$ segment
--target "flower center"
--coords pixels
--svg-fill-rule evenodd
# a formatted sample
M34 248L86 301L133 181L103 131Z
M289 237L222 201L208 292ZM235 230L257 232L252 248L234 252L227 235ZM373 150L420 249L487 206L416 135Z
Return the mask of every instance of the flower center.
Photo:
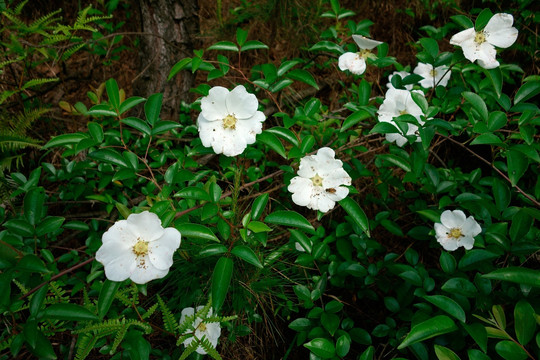
M406 109L401 110L399 111L399 115L403 115L408 114L408 113Z
M371 56L371 51L368 49L361 49L358 53L358 55L365 59L366 59Z
M315 176L311 178L311 180L314 186L322 186L323 178L316 174Z
M197 330L198 330L202 332L205 332L207 330L206 323L205 325L202 321L197 327L196 331Z
M485 42L486 42L486 38L484 32L482 31L478 31L480 32L476 32L476 33L474 41L479 45Z
M464 236L461 229L459 228L452 228L448 233L448 238L454 238L458 240L459 240L459 238Z
M136 256L145 256L148 252L148 242L138 239L137 243L133 246L133 249L132 249Z
M235 130L237 119L234 115L230 115L229 113L223 120L223 128L226 129L230 129Z
M434 79L437 75L437 71L434 69L430 71L430 74Z

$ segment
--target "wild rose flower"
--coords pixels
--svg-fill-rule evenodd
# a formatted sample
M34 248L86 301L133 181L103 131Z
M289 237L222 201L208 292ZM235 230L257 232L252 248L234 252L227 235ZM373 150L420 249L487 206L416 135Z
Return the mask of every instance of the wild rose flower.
M501 48L506 48L512 45L516 41L518 34L518 30L512 26L513 22L513 16L505 13L497 13L491 18L483 30L477 31L473 28L466 29L456 34L450 39L450 43L461 47L465 57L472 62L477 60L479 65L486 69L496 68L500 65L496 58L496 51L495 46Z
M420 117L423 113L419 106L413 101L410 91L391 88L387 91L383 103L377 111L379 121L391 123L399 129L394 119L396 117L406 114L413 115L422 126L424 123ZM417 134L418 126L409 123L405 134L399 133L386 133L386 140L390 142L396 142L397 145L401 147L407 142L407 138L403 135L416 135L416 142L421 140ZM415 92L423 95L423 92L416 90Z
M122 281L128 278L138 284L143 284L155 279L162 278L167 275L173 263L173 254L180 245L182 235L175 228L169 227L164 229L161 225L161 221L156 214L145 211L138 214L130 214L126 220L119 220L103 234L102 240L103 244L96 253L96 260L104 265L106 278L112 281Z
M344 169L341 161L335 159L335 152L326 146L317 151L315 155L304 156L301 160L297 176L292 179L288 189L292 194L292 199L295 204L323 212L327 212L335 206L335 202L343 199L348 195L349 189L340 185L350 185L352 180Z
M343 71L348 70L352 73L356 75L360 75L364 73L366 69L366 59L369 57L375 57L370 50L383 43L378 41L370 39L360 35L353 35L353 39L361 50L357 53L347 52L341 55L338 60L338 67Z
M221 334L221 326L219 322L203 322L203 319L196 317L193 323L190 327L191 330L193 330L193 336L188 338L184 340L183 345L186 347L190 345L195 339L202 340L204 336L212 345L214 348L217 346L218 340ZM192 307L187 307L182 310L181 315L180 324L184 323L186 317L195 315L195 309ZM208 354L200 344L196 351L196 352L202 355ZM210 309L208 313L208 317L212 317L212 309ZM203 308L203 306L198 306L196 310L197 312Z
M236 156L242 153L246 148L248 144L253 144L256 139L256 135L262 133L262 122L266 120L263 112L257 110L258 106L258 101L255 95L248 93L243 85L239 85L231 91L221 86L217 86L210 89L208 96L202 98L201 103L201 112L197 118L198 129L202 143L205 147L212 147L216 154L222 153L227 156Z
M392 78L397 75L401 77L402 80L406 77L412 74L408 73L410 72L402 71L394 71L388 78L388 82L386 85L388 89L395 89L391 82ZM413 84L406 84L408 85L404 85L405 89L408 90L412 90L413 86Z
M422 87L427 88L432 88L439 85L446 87L450 78L451 74L448 66L441 66L434 68L432 64L419 63L416 67L413 72L418 75L422 76L424 78L419 83Z
M455 211L446 210L441 215L441 223L435 223L434 226L436 233L437 240L446 251L453 251L457 249L461 246L468 250L472 249L474 244L474 237L481 233L481 228L472 216L467 217L461 210L453 210Z

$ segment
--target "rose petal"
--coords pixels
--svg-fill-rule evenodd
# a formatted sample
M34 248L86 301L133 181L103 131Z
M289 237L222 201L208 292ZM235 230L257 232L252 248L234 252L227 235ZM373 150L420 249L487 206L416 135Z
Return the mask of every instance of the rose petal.
M441 215L441 223L445 226L450 229L457 228L461 228L461 227L464 223L466 219L466 217L462 210L455 210L453 211L449 210L445 210Z
M311 201L313 193L313 182L309 179L297 176L292 179L290 184L288 187L288 191L292 193L292 199L294 203L300 206L307 206Z
M132 273L136 267L136 262L135 255L131 252L126 252L120 257L110 262L104 264L105 274L107 278L112 281L123 281L130 277Z
M169 270L173 263L173 257L174 253L178 248L180 246L181 238L180 232L174 228L169 227L165 229L163 236L155 241L149 243L149 251L148 256L154 267L160 270Z
M442 246L445 250L449 251L453 251L459 248L457 241L453 238L449 238L445 237L443 238L437 238L437 240Z
M147 241L152 241L162 236L164 230L161 225L161 221L157 215L148 211L143 211L142 213L136 214L132 214L128 216L127 221L128 225L132 228L134 233L137 233L140 240Z
M229 90L223 87L219 86L215 86L209 90L209 94L201 99L201 114L209 121L221 120L229 114L227 108L226 100Z
M470 40L474 41L474 40L476 33L474 28L471 28L464 30L452 36L450 40L450 44L460 46L462 46L462 43L468 40Z
M313 155L309 155L311 156L305 156L305 157L301 159L299 168L298 173L299 176L310 179L316 175L319 169L319 164L316 157Z
M314 210L318 210L324 213L328 212L331 209L335 206L335 201L334 201L327 196L323 194L316 198L314 204L312 204Z
M462 227L462 232L467 236L475 237L476 236L481 233L482 230L480 226L471 215L465 221Z
M257 110L258 106L258 101L255 95L248 93L244 86L239 85L230 92L226 98L227 107L229 114L234 115L238 119L246 119L250 118L254 115Z
M345 70L349 70L350 64L353 60L359 57L360 56L356 53L351 52L347 52L343 54L338 58L338 66L340 70L345 71Z
M435 222L434 227L436 233L436 237L438 238L442 238L447 237L450 229L449 229L440 223L436 223Z
M102 243L105 244L110 242L122 244L122 246L129 247L133 246L137 240L138 232L134 232L134 228L125 220L119 220L112 225L102 236Z
M144 266L140 262L140 258L141 257L137 258L138 263L134 268L130 276L130 278L134 283L139 284L144 284L150 281L157 279L162 278L168 274L169 270L170 269L162 270L155 268L149 260L147 256L145 256Z
M361 35L354 34L352 37L360 49L366 49L370 50L374 48L383 43L383 42L378 41L371 39L368 38Z
M483 30L487 41L493 45L502 48L506 48L512 45L516 41L518 34L518 30L514 27L512 27L513 21L513 16L510 14L502 13L498 13L493 16Z
M465 236L459 239L459 245L464 247L465 249L469 250L473 248L474 244L474 238L473 238L470 236Z
M390 142L395 142L397 146L402 147L403 147L403 145L407 143L408 140L403 135L396 133L386 133L385 136L386 140Z

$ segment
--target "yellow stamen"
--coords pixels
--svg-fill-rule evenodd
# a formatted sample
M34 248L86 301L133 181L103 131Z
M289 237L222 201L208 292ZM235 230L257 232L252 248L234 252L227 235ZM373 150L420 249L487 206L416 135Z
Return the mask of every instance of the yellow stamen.
M485 42L486 42L485 33L484 35L483 31L479 31L478 33L477 31L475 37L474 41L479 45Z
M230 129L234 130L236 125L237 119L234 115L232 115L228 114L223 120L223 128L226 129Z
M315 176L311 178L311 182L312 181L314 186L322 186L323 179L317 173Z
M205 324L202 322L197 326L197 330L202 331L200 332L205 332L207 328Z
M452 238L459 239L459 238L464 236L460 228L452 228L448 234L448 238Z
M133 246L133 249L132 249L136 256L145 256L148 252L148 242L138 239L137 243Z
M430 74L434 79L437 75L437 71L433 69L433 70L430 71Z
M358 55L363 58L366 59L372 54L370 50L366 49L361 49L359 53L358 51Z

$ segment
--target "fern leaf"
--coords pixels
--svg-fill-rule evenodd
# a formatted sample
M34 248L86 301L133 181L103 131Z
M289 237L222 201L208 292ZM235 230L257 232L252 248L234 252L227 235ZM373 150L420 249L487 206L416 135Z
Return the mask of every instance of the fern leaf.
M204 337L200 340L200 344L209 356L216 360L222 360L221 356L206 337Z
M93 348L98 339L97 337L89 335L83 335L81 336L80 336L77 342L77 349L75 357L75 360L83 360L88 356L90 352Z
M28 27L30 31L34 30L35 31L44 28L54 21L57 21L61 19L61 17L57 17L55 18L53 17L62 11L62 9L58 9L43 16L31 23Z
M14 136L0 135L0 150L5 151L22 149L28 147L32 147L39 148L40 146L37 141L28 137L20 137Z
M178 326L176 321L172 313L163 301L159 295L157 297L159 306L162 313L163 320L165 329L170 332L176 334L176 330Z
M125 326L121 328L120 328L115 337L115 339L111 348L109 354L114 354L114 353L124 338L126 334L128 327L129 326Z
M29 0L23 0L22 2L17 5L14 11L15 14L20 15L24 6L25 6L28 1Z
M65 51L61 58L62 61L64 61L68 59L76 52L85 46L87 45L85 43L81 43Z
M58 78L44 78L40 79L33 79L28 81L22 86L21 90L24 90L33 87L40 86L47 83L55 82L59 80Z
M19 289L21 291L22 295L26 295L29 291L23 284L18 281L14 279L12 280Z
M26 24L21 20L14 14L8 11L4 11L3 13L2 11L2 15L7 18L18 28L22 28L22 29L26 28Z
M152 316L157 309L159 305L160 304L156 303L147 310L141 317L142 319L146 319Z
M195 339L187 346L179 359L180 360L184 360L190 355L194 352L196 351L199 346L199 341L196 339Z

